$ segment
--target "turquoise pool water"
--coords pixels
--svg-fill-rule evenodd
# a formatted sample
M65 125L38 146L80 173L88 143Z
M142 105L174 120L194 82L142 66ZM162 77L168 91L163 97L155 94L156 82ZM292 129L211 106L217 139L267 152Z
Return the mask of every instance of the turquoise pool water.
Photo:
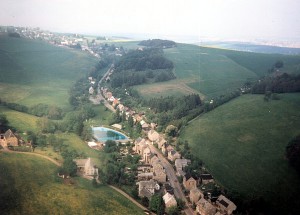
M92 127L93 135L98 141L103 142L104 142L108 140L125 140L129 138L125 136L125 135L119 132L112 129L107 128L103 127Z

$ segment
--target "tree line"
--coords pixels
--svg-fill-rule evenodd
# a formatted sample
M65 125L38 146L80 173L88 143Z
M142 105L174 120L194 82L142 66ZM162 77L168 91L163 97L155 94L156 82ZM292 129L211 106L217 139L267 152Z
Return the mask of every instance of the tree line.
M153 39L148 39L150 40L145 40L141 41L138 45L150 47L155 48L169 48L177 46L175 45L177 44L173 41L169 40Z
M150 48L143 50L131 50L120 58L115 65L115 71L111 78L111 85L113 88L125 86L130 86L142 84L148 82L160 82L170 80L176 78L172 71L174 67L173 62L164 57L162 49L156 49Z
M15 103L11 103L3 101L0 100L0 104L9 108L17 111L26 113L40 117L42 117L44 116L50 119L52 119L57 120L62 119L65 114L65 112L60 108L54 105L41 104L34 105L30 107L27 107L27 106Z
M273 93L283 93L300 92L300 75L293 75L285 73L281 74L283 75L265 77L257 82L252 86L252 93L255 94L263 94L269 91Z

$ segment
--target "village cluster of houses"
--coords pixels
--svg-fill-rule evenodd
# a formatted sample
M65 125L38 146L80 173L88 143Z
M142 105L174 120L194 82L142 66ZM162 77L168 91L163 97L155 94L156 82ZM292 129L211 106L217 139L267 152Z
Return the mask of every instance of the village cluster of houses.
M215 182L211 174L201 174L200 178L196 178L184 172L184 167L188 166L191 162L191 160L182 158L179 152L176 151L173 146L167 143L164 137L153 129L148 131L147 138L140 138L136 139L133 149L136 153L140 155L143 164L138 167L138 174L137 179L139 197L146 197L149 199L157 192L163 192L163 199L167 208L177 205L176 199L174 195L174 191L167 179L167 174L158 156L152 153L149 147L150 144L157 144L163 155L167 157L168 160L175 163L176 172L177 176L183 177L183 186L185 190L189 192L189 196L190 202L196 206L196 212L202 215L230 215L236 208L235 204L223 195L218 196L217 201L212 201L211 195L204 195L204 190L197 188L201 185Z
M10 129L8 129L5 133L1 134L0 135L0 144L3 148L12 147L24 146L28 147L32 147L32 145L31 141L25 141L22 139Z

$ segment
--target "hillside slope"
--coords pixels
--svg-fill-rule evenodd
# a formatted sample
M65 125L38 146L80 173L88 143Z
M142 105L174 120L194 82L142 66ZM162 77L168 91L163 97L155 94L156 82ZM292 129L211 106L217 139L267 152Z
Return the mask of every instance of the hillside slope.
M95 66L97 59L90 56L83 52L65 48L57 47L38 40L32 40L21 38L13 38L2 35L0 37L0 95L1 99L8 102L15 102L29 106L40 103L52 105L57 105L61 107L68 107L68 93L71 86L76 80L86 74Z
M206 114L194 121L181 131L180 137L190 143L191 150L194 155L202 159L208 168L217 180L228 189L233 192L239 193L247 199L263 197L272 205L281 204L284 208L289 206L296 199L292 198L300 192L300 179L293 168L290 167L285 157L285 148L289 141L300 132L300 115L299 111L300 101L300 93L294 94L280 94L281 99L268 102L263 102L263 96L259 95L245 95L225 104Z
M90 181L79 178L75 179L75 185L69 185L65 184L55 176L55 171L57 167L48 161L38 157L20 154L0 153L0 177L1 179L0 210L6 214L95 214L143 214L143 212L123 196L107 186L101 186L97 188L93 187Z
M142 95L146 97L189 94L193 92L197 92L201 95L210 98L231 92L239 88L247 81L256 80L267 74L268 70L272 67L277 60L282 60L284 63L284 67L280 70L283 72L298 74L300 73L300 56L298 55L261 54L261 53L242 52L223 49L217 49L204 47L200 47L195 45L183 44L177 44L177 47L164 50L166 57L173 61L175 67L174 72L177 78L176 80L161 83L141 85L135 87Z

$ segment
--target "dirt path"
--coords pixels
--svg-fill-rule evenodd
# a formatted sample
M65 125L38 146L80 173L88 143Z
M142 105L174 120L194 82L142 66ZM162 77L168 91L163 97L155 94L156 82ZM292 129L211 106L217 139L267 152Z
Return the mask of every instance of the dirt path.
M25 154L37 156L48 160L52 162L54 164L59 167L61 166L61 164L55 160L47 156L31 152L24 152L12 151L7 149L3 149L2 152L7 153ZM122 195L128 199L134 204L143 210L149 211L148 210L147 208L143 206L138 202L126 193L120 189L111 185L109 185L109 187L120 193ZM89 180L90 180L90 178L84 177L85 178Z
M50 161L54 164L59 167L61 166L61 164L55 160L45 155L39 154L32 152L23 152L13 151L6 149L8 150L3 149L5 150L1 150L6 153L10 153L25 154L32 155L40 157L46 159Z
M111 185L108 186L110 187L121 194L125 197L131 201L137 206L143 210L149 211L149 210L134 199L126 193L120 189ZM150 214L152 214L151 212Z

